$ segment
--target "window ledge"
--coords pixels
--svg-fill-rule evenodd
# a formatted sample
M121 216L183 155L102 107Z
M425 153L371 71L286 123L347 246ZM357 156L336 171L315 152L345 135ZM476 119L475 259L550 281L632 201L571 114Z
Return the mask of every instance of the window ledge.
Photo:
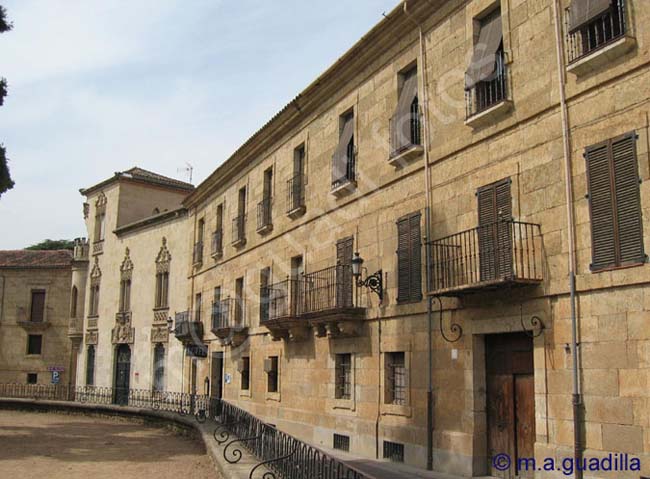
M241 238L232 242L232 246L236 248L238 248L242 247L246 244L246 240L245 238Z
M496 121L507 114L512 110L513 104L512 100L504 100L478 113L471 116L465 120L465 125L474 128L480 128Z
M250 398L252 397L250 389L248 390L240 390L240 392L239 396L242 398Z
M49 328L51 324L49 321L18 321L18 325L27 331L43 331Z
M424 147L421 145L412 145L407 148L396 153L391 155L388 160L389 164L396 167L402 166L406 163L422 155L424 151Z
M265 225L260 227L256 230L258 234L262 235L270 233L273 229L273 224L271 223Z
M342 409L354 411L355 409L355 403L354 399L335 399L333 400L332 401L332 408L335 409Z
M215 260L219 260L220 259L223 257L223 251L219 251L211 253L211 257Z
M265 398L268 401L281 402L281 397L279 392L275 393L271 392L267 392Z
M293 219L297 218L304 214L307 208L303 205L292 209L287 212L287 216L288 216Z
M592 73L603 67L605 65L614 61L635 47L636 41L634 37L626 35L582 57L568 65L567 71L577 76L580 76Z
M397 416L401 416L410 418L412 415L412 408L407 405L383 404L381 406L381 414L384 415Z
M342 196L350 193L356 190L357 185L355 181L348 180L348 181L337 186L331 189L331 193L335 196Z

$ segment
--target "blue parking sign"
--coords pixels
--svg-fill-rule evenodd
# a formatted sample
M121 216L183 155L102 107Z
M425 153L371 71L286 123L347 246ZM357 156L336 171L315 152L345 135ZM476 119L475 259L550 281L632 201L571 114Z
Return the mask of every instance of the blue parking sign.
M52 375L51 382L53 384L59 384L60 380L60 372L58 371L52 371Z

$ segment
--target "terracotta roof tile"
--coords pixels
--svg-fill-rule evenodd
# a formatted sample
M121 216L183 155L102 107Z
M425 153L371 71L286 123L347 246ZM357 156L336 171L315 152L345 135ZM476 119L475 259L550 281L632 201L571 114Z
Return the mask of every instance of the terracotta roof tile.
M70 267L72 260L72 252L68 250L55 250L45 251L23 250L0 250L0 268L61 268Z

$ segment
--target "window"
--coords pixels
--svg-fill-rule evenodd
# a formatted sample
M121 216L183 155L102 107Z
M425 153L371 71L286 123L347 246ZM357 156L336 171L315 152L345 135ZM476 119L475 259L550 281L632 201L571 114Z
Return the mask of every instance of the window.
M37 373L28 373L27 376L27 384L37 384L38 380L38 376Z
M277 393L279 388L279 356L270 356L265 362L265 371L267 374L267 391L270 393Z
M86 367L86 385L90 386L94 385L94 380L95 358L95 346L90 344L87 348Z
M572 0L568 12L569 16L568 35L569 63L575 61L591 53L625 34L626 30L625 5L625 0Z
M246 391L250 389L250 357L242 357L240 365L241 383L241 389Z
M31 295L30 321L35 322L44 322L45 304L45 298L46 294L45 290L32 290Z
M354 113L350 112L341 116L339 120L340 124L340 131L339 142L333 156L332 171L332 190L355 181L355 153L354 130Z
M349 400L352 396L352 356L349 352L344 354L337 354L335 357L335 399L344 399Z
M95 217L94 238L95 242L103 241L105 234L105 213L102 211L97 213Z
M474 47L474 52L465 76L466 104L466 113L467 117L477 114L506 99L507 95L506 88L506 70L504 57L501 13L499 8L476 22L478 29L478 37Z
M260 273L260 322L268 321L269 317L270 293L269 288L271 277L271 271L269 267L263 268Z
M383 458L388 459L393 462L397 462L404 463L404 444L396 443L388 441L384 441L383 446Z
M272 226L272 200L273 178L273 168L269 168L264 171L263 188L263 196L262 201L258 204L257 229L260 232L269 230Z
M73 286L71 292L70 316L72 318L76 318L77 316L78 293L78 291L77 286Z
M216 225L212 240L212 256L218 256L223 253L223 204L218 204L216 212Z
M421 136L420 115L418 98L417 67L408 70L400 75L400 83L401 85L396 109L390 121L390 126L391 156L396 156L413 146L421 144Z
M643 263L647 259L644 252L638 164L636 154L636 134L632 132L587 148L585 155L587 171L592 240L592 271Z
M336 307L339 308L353 307L353 291L352 262L354 237L351 236L340 240L336 244L336 255L337 261L336 276Z
M156 274L155 308L167 308L168 306L169 275L169 271L161 271Z
M28 335L27 354L29 355L40 355L42 352L42 335Z
M420 213L416 212L400 218L397 222L398 245L397 247L398 291L397 302L403 302L420 301L422 297L421 256L421 246Z
M165 348L163 344L159 343L154 346L154 376L153 391L164 391L165 387L164 383L165 375Z
M243 325L244 319L244 277L236 278L235 287L235 316L234 318L237 325Z
M305 192L304 188L305 184L304 170L306 152L304 143L294 150L293 161L293 177L288 181L287 188L287 213L291 215L304 212L305 200Z
M120 281L120 287L119 312L130 312L131 279L129 278L125 278Z
M350 436L344 435L333 433L333 448L337 450L348 452L350 451Z
M405 362L405 352L391 352L385 355L385 378L386 390L385 401L387 404L402 405L406 405L407 397L407 372Z
M194 310L195 317L195 321L197 322L201 322L202 306L202 294L200 293L196 293L195 298L195 312Z
M204 237L205 221L202 217L198 222L197 231L197 236L196 241L194 245L193 256L193 260L194 264L198 264L202 263L203 259L203 245Z
M89 313L89 317L94 317L98 316L98 312L99 296L100 288L98 283L92 283L90 289Z
M238 193L238 205L237 216L233 220L233 245L238 246L244 244L245 240L246 210L246 204L247 194L246 187L241 187Z

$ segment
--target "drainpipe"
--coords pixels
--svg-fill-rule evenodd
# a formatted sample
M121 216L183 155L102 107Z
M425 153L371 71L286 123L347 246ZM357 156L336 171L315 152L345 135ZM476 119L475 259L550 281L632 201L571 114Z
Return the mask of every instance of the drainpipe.
M574 456L577 464L582 464L581 415L582 399L579 379L577 325L575 273L576 269L575 250L575 226L573 206L574 194L572 184L572 176L570 138L570 131L568 121L568 110L566 101L563 39L562 35L560 9L557 0L553 0L553 7L554 14L557 57L558 84L560 95L565 174L565 183L567 206L566 213L567 217L569 241L569 279L572 337L573 395L572 394L573 412L574 444ZM582 479L582 468L576 468L576 479Z
M423 33L421 23L414 19L408 11L406 0L403 3L403 10L405 14L418 28L422 85L423 114L424 132L423 138L424 156L425 191L425 232L424 239L425 243L426 267L425 271L427 294L430 288L430 266L431 257L430 250L431 214L430 208L431 200L430 196L429 147L429 123L426 56ZM432 303L431 298L427 295L428 356L428 365L427 414L427 470L433 470L433 384L432 380L433 368L433 356Z

